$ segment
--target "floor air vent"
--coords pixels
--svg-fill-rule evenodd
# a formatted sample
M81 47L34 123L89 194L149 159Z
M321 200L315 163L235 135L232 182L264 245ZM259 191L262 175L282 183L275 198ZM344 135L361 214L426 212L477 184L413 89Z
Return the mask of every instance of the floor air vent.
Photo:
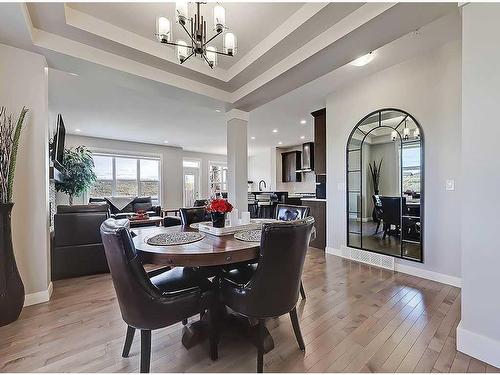
M348 259L371 265L391 270L395 269L394 259L393 257L371 252L359 249L343 246L341 250L341 256Z

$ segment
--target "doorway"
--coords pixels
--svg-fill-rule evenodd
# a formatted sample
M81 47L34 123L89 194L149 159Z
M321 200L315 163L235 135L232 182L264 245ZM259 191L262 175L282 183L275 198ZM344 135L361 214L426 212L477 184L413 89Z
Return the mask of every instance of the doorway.
M184 207L193 207L195 200L200 199L200 175L199 162L195 161L188 161L184 160L183 176L184 192L184 196L183 201Z

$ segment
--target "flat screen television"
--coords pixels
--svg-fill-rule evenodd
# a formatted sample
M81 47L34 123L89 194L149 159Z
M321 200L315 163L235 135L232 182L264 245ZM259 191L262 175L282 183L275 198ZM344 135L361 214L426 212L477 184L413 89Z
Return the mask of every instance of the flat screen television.
M57 120L56 131L52 145L52 155L51 155L53 163L56 168L62 168L63 158L64 153L65 135L65 128L62 116L61 114L58 114Z

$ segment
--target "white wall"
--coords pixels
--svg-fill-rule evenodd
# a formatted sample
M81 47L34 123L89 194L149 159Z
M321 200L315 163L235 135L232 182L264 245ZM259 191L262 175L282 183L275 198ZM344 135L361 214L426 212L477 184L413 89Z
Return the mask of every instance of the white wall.
M276 157L275 148L270 147L263 151L248 158L248 180L253 181L252 190L258 191L259 181L264 180L266 183L267 188L263 190L276 190Z
M285 148L276 148L276 167L275 171L276 181L276 191L286 191L290 193L315 193L316 189L316 178L314 172L302 173L302 181L298 182L282 182L282 153L292 151L302 151L302 145L298 145Z
M400 108L412 114L422 126L425 139L425 201L424 264L397 259L398 264L415 267L449 276L451 280L458 280L461 273L460 250L460 222L456 218L460 217L460 164L456 161L460 160L461 105L460 101L461 83L461 73L460 42L456 41L372 75L331 94L327 99L327 173L328 177L327 192L327 246L334 249L339 249L346 244L345 161L345 147L350 132L360 119L374 110L390 107ZM456 191L445 191L445 183L446 179L456 179Z
M500 4L473 4L463 6L462 18L463 22L462 37L463 42L462 59L463 63L462 76L462 169L463 182L462 193L462 229L461 235L462 257L462 319L457 332L457 345L459 350L500 368L500 300L498 289L500 284L499 223L500 202L497 198L500 187L500 160L498 156L498 139L500 139L500 127L498 123L500 96L499 88L500 84Z
M107 139L73 135L66 136L66 147L75 147L81 145L87 146L91 151L112 152L127 154L160 157L161 161L162 178L161 185L161 195L162 207L169 208L178 208L183 206L183 158L197 159L201 161L200 181L201 193L201 197L208 197L208 165L210 161L221 162L226 162L226 156L213 154L200 153L185 151L177 147L153 145L141 143L111 140ZM57 204L67 204L67 197L63 194L57 193ZM85 203L82 196L74 199L74 204L80 204Z
M30 304L49 299L49 226L48 203L48 104L46 60L44 56L0 44L0 105L6 106L8 112L13 113L16 119L23 105L29 109L19 147L13 194L14 207L12 217L13 244L16 258L27 296L25 303Z

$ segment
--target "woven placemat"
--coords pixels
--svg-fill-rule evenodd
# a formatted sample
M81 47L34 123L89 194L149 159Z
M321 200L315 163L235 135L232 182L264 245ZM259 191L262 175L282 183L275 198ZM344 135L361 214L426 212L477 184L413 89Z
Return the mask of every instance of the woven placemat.
M204 234L197 232L173 232L171 233L164 233L153 236L147 239L147 244L155 246L168 246L181 245L195 242L199 241L205 237Z
M250 230L238 232L234 234L234 238L235 238L242 241L249 242L260 242L261 238L261 229L256 229L254 230Z
M211 222L209 221L203 221L205 222L200 222L189 224L190 228L194 229L198 229L200 224L206 224Z

